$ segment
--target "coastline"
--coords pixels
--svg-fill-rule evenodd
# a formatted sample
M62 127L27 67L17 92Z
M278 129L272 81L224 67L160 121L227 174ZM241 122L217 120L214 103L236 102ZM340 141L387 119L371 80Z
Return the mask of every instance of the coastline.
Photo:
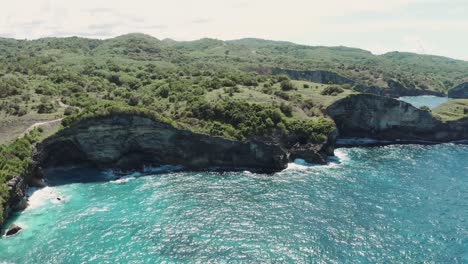
M337 148L360 147L374 147L394 145L432 145L447 144L451 144L468 145L468 139L448 142L442 142L423 140L382 140L370 138L338 138L336 142Z

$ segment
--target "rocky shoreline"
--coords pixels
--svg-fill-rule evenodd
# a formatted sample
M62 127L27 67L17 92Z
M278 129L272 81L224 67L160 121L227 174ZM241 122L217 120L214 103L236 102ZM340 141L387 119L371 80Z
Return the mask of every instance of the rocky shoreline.
M309 163L326 164L328 156L333 156L335 147L364 146L364 147L397 144L436 144L448 142L468 144L468 118L447 122L443 122L432 116L430 112L416 108L407 103L390 98L366 94L350 95L334 103L325 111L335 122L337 127L322 144L308 144L286 147L280 142L276 143L257 140L237 141L195 133L141 116L128 114L121 114L87 119L76 123L38 144L32 154L32 163L27 175L18 176L8 182L9 198L6 203L5 219L15 210L21 210L27 206L26 195L27 186L39 186L45 176L44 169L67 166L89 166L101 169L119 169L123 171L141 170L145 166L178 165L183 166L184 170L248 170L261 173L273 173L285 169L290 161L302 159Z
M468 139L468 117L444 122L432 115L431 112L417 108L405 102L390 98L377 96L369 94L355 94L337 101L327 108L326 112L335 122L341 138L369 138L386 141L397 142L434 142L441 143L464 140Z

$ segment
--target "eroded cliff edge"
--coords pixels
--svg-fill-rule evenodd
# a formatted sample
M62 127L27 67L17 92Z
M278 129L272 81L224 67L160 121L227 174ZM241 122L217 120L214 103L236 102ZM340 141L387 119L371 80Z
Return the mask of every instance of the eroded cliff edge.
M125 170L138 169L145 165L181 165L188 169L199 169L216 168L225 169L242 168L265 172L273 172L285 169L288 162L288 153L280 145L253 140L242 142L195 133L187 130L177 129L168 124L156 121L146 117L127 114L118 114L80 121L38 144L33 156L34 164L43 168L72 165L88 165L100 168L112 168Z
M428 111L419 109L405 102L390 98L366 94L355 94L342 99L336 102L327 108L326 112L335 122L341 138L370 138L389 141L429 141L437 143L468 140L468 118L463 118L456 120L443 122Z

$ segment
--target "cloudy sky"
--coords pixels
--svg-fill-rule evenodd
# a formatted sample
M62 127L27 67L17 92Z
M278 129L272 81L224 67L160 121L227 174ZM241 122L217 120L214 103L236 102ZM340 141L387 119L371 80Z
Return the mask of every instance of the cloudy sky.
M107 38L131 32L140 32L149 34L161 39L191 40L206 37L222 39L234 39L246 37L254 37L278 40L286 40L302 44L335 46L340 45L363 48L378 54L396 50L441 55L461 59L468 60L468 0L265 0L107 0L0 0L0 36L23 39L33 39L52 36L80 36L94 38Z

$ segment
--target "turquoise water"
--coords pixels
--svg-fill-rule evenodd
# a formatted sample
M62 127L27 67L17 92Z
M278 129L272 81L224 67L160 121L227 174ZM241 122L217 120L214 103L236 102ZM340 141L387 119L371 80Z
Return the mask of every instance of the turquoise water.
M285 171L270 176L250 173L191 173L173 172L126 179L119 183L110 181L110 175L90 170L56 171L50 179L51 187L35 192L31 199L32 206L12 220L26 228L20 235L0 240L0 262L13 263L146 263L175 262L224 263L468 263L468 146L447 144L435 146L391 146L365 149L361 148L341 149L337 151L339 158L327 166L304 166L294 163Z
M426 106L430 108L431 109L433 109L444 103L445 103L452 99L446 97L442 97L423 95L425 96L409 96L397 98L400 100L411 104L416 107L419 108L422 106Z

